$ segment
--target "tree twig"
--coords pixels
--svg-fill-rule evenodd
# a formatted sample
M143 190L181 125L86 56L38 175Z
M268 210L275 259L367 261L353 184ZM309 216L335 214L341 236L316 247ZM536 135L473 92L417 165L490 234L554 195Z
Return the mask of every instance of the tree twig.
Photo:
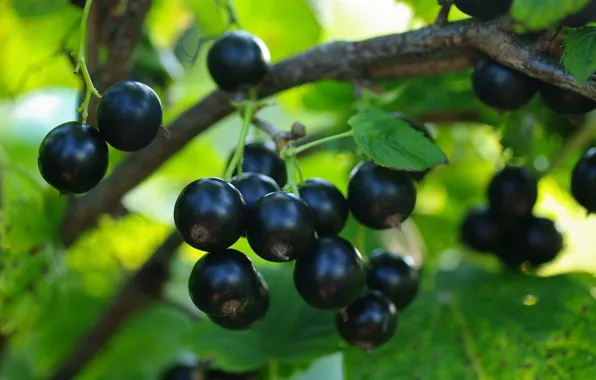
M512 23L507 17L485 22L467 20L451 23L443 27L431 26L399 34L388 35L355 42L337 41L323 44L273 65L269 74L258 89L258 98L263 98L296 86L323 79L350 81L361 78L368 79L377 69L391 65L398 68L401 62L407 69L403 76L422 76L431 71L433 75L440 74L433 65L419 65L416 71L411 63L416 60L432 61L433 57L442 56L455 51L468 55L470 47L476 48L505 65L515 68L535 78L570 90L596 100L596 86L588 84L580 85L556 62L535 55L529 48L500 28L511 29ZM79 199L68 212L61 229L61 238L65 245L71 245L79 234L95 225L99 216L114 205L129 191L158 169L164 162L196 136L235 110L229 103L229 95L217 89L179 116L168 128L171 135L167 141L157 139L145 149L131 155L94 189ZM443 69L453 71L452 65Z
M452 6L452 0L438 0L438 2L441 7L440 11L439 12L435 21L435 25L442 26L446 25L448 21L449 14Z
M114 334L118 332L132 317L141 311L146 309L160 299L163 287L169 277L170 264L178 247L182 242L178 233L174 230L156 250L153 254L133 276L129 278L104 311L98 320L78 342L70 354L50 378L52 380L66 380L71 379L101 350Z

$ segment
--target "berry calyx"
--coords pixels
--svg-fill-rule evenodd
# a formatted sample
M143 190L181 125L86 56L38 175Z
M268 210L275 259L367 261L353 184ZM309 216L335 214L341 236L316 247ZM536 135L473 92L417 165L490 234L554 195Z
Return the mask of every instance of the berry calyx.
M233 249L225 249L225 250L209 252L203 256L195 263L189 278L189 294L194 305L209 316L220 317L234 315L253 302L258 297L261 286L257 271L251 260L242 253Z
M488 58L483 58L476 63L474 71L472 75L472 84L473 90L478 99L485 104L501 111L517 110L527 104L533 97L537 91L537 82L532 78L518 71L502 65L495 61Z
M489 184L487 191L488 200L492 211L501 217L505 217L509 219L518 219L530 216L537 200L538 192L538 180L532 171L526 167L518 167L508 166L503 169L494 175Z
M495 251L501 242L502 236L502 227L499 219L490 209L478 208L469 211L464 217L460 227L460 241L466 246L475 251L480 252L490 253Z
M542 83L539 88L540 95L545 105L553 111L560 114L573 115L583 114L596 109L596 102L590 99L571 91L563 89L559 87L544 83Z
M280 191L267 194L256 203L249 214L246 231L249 244L255 253L265 260L273 262L283 262L295 260L306 252L315 239L315 223L313 213L304 201L293 194Z
M370 254L367 275L367 288L380 291L390 299L398 310L406 308L415 298L417 294L419 286L419 274L411 257L389 252L383 249L376 249Z
M233 177L230 183L239 190L242 195L249 212L262 197L273 192L280 191L280 188L272 178L260 173L243 173L243 177Z
M87 192L96 186L103 178L107 171L109 159L107 144L98 131L89 125L71 121L62 124L54 128L45 136L40 145L38 153L38 168L42 177L48 184L64 194L79 194Z
M273 149L262 143L258 142L253 142L245 145L243 152L242 169L243 173L248 172L263 174L275 180L280 188L286 185L287 181L287 170L284 162ZM232 159L233 151L228 158L228 166ZM233 174L238 175L237 170L235 167Z
M355 166L350 174L348 188L348 201L349 207L355 219L363 225L373 229L385 229L400 226L402 222L410 216L414 209L417 197L417 191L413 179L407 172L397 171L378 166L369 161L364 161Z
M365 287L366 277L363 260L359 251L345 239L337 236L327 236L319 239L296 261L293 273L295 287L303 300L311 306L318 309L337 310L342 309L358 298Z
M461 12L478 19L483 20L489 20L509 12L513 0L454 0L453 3Z
M127 152L137 151L149 145L157 135L162 124L163 112L161 102L155 91L143 83L132 81L122 81L111 86L103 95L97 107L97 117L98 129L108 144L119 150Z
M574 167L571 174L571 194L576 201L587 210L588 214L596 212L596 148L592 148L587 151L584 154Z
M191 182L185 187L178 196L174 208L174 218L175 226L185 242L194 248L204 251L212 251L226 249L237 241L245 229L248 212L241 193L232 185L218 178L208 177Z
M219 317L213 316L209 316L210 320L221 327L230 330L246 330L251 328L258 322L264 318L269 308L270 300L269 291L269 287L261 273L257 272L259 281L257 293L244 307L232 315L228 315Z
M349 210L347 200L336 186L327 180L320 178L312 178L306 180L303 184L299 186L299 192L301 197L311 209L315 218L315 229L319 236L332 235L338 235L344 227L348 218Z
M336 324L338 332L343 339L352 345L359 347L367 352L386 343L394 336L398 323L398 315L394 304L385 295L378 291L372 290L366 290L359 298L346 308L344 315L338 313L336 317Z
M210 75L220 89L231 92L239 90L259 84L269 71L270 54L268 48L260 38L244 30L236 30L227 32L213 43L208 52L207 57L207 64Z

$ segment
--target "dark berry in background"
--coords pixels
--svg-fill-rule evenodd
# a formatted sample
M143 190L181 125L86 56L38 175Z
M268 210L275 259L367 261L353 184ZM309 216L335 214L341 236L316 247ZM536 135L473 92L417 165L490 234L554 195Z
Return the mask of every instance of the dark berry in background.
M61 124L50 131L40 144L38 155L38 168L44 180L50 185L64 194L70 193L77 194L85 193L95 187L103 178L107 171L109 159L108 152L108 146L98 131L89 125L73 121Z
M488 185L487 195L490 206L492 212L500 216L519 219L527 217L531 215L538 196L538 180L535 174L527 167L519 167L507 166L495 174Z
M477 208L469 211L464 217L460 227L460 240L464 245L477 252L489 253L494 252L500 243L502 238L502 233L503 227L500 220L490 209L482 208Z
M588 213L592 213L596 212L596 148L591 148L586 152L576 164L572 171L571 178L571 194L578 203L586 209Z
M497 17L509 12L513 0L454 0L453 3L461 12L478 19L483 20L489 20Z
M541 97L546 106L555 112L560 114L575 115L586 113L596 109L596 102L572 91L563 89L559 87L541 82L539 89Z

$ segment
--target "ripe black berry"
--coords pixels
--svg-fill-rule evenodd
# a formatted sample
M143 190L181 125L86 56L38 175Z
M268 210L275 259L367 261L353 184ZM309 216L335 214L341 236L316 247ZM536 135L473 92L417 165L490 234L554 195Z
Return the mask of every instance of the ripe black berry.
M434 139L424 124L421 124L410 118L400 113L393 112L389 114L406 122L411 128L423 133L424 136L429 140L434 143ZM420 172L410 172L410 174L416 182L421 182L424 178L431 170L430 168Z
M218 317L237 314L246 306L251 304L259 294L261 286L257 271L250 259L240 252L233 249L225 249L225 250L209 252L200 258L193 267L189 280L189 294L196 307L208 315Z
M346 240L337 236L327 236L319 239L310 247L306 253L296 260L293 274L295 287L304 301L311 306L318 309L338 310L347 306L357 298L364 290L366 278L363 260L359 251Z
M454 0L454 4L461 12L478 19L483 20L487 20L492 19L509 12L513 0Z
M487 193L491 210L497 215L511 219L517 219L530 216L537 200L538 190L538 182L536 177L531 170L525 167L516 167L508 166L495 174L488 186Z
M339 333L345 341L368 352L374 348L382 345L389 341L395 333L398 323L398 315L394 304L385 295L378 291L372 290L367 290L354 302L346 308L344 316L339 312L336 317L336 325Z
M280 191L267 194L256 203L249 215L247 226L247 239L253 251L263 259L273 262L282 262L294 260L303 254L315 240L315 222L313 213L305 202L293 194Z
M419 285L419 273L410 257L397 254L380 249L376 249L370 254L367 275L367 288L374 289L380 291L390 299L398 310L401 310L408 306L414 299L418 291Z
M546 83L542 83L539 88L541 97L546 106L555 112L561 114L575 115L589 112L596 109L596 102L579 94Z
M73 121L61 124L50 131L40 144L38 156L38 168L42 176L47 183L64 194L69 193L79 194L87 192L97 185L104 177L108 167L108 147L98 131L91 126Z
M254 142L245 145L244 150L242 164L242 169L243 173L246 172L261 173L275 180L281 189L287 182L286 166L283 160L279 157L275 151L264 144L259 142ZM233 157L233 151L228 158L228 165ZM235 169L233 174L237 175L237 170Z
M476 64L475 69L472 75L472 82L473 90L478 99L489 106L503 111L519 109L530 101L537 91L537 82L532 78L520 72L500 64L488 58L484 58L479 60Z
M209 319L219 326L229 330L244 330L249 329L252 327L264 317L268 310L270 302L269 288L261 273L257 272L259 281L259 283L256 295L240 310L238 310L235 314L218 317L214 316L209 316Z
M280 189L276 182L271 178L263 174L257 173L243 173L242 178L238 177L233 177L230 183L238 189L242 195L247 207L249 211L253 208L257 201L265 195L280 190Z
M98 129L108 144L119 150L129 152L136 151L148 146L156 136L162 124L162 106L159 98L155 92L148 86L139 82L131 81L123 81L113 85L104 93L97 107L97 117Z
M460 227L460 241L469 248L478 252L494 252L500 243L502 238L502 227L499 219L490 209L478 208L469 211L465 216Z
M415 185L411 176L405 172L393 170L376 165L368 161L357 164L350 174L348 189L348 203L353 216L362 224L373 229L384 229L398 226L412 214L416 203L417 193Z
M349 210L347 200L336 186L327 180L320 178L312 178L305 181L299 188L300 197L308 204L314 214L315 220L315 227L319 236L330 235L337 235L344 227L348 218Z
M186 243L199 250L210 251L226 249L238 240L245 229L248 212L241 193L232 185L218 178L209 177L194 181L187 185L178 196L174 209L174 221L178 231Z
M270 53L267 47L260 38L243 30L229 31L213 43L207 54L207 65L211 76L220 89L230 92L259 84L263 79L269 70Z
M586 209L588 213L592 213L596 212L596 148L592 148L587 151L577 163L572 171L571 178L571 194L578 203Z

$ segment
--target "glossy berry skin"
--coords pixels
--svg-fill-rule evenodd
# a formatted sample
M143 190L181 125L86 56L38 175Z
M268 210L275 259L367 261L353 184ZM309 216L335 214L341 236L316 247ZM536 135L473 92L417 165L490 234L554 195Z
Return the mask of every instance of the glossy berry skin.
M259 200L249 214L247 225L247 237L249 244L255 253L265 260L273 262L283 262L295 260L306 252L315 239L315 220L312 212L306 203L295 195L287 192L280 191L268 194Z
M588 150L576 164L571 174L571 194L577 202L587 210L589 214L596 212L596 148L592 148Z
M496 109L503 111L517 110L525 105L533 98L537 91L537 82L532 78L520 72L504 66L488 58L483 58L476 63L474 71L472 75L472 84L473 90L478 99L485 104Z
M416 130L420 132L429 140L434 143L434 139L424 124L421 124L414 120L400 113L393 112L389 114L406 122L411 128ZM432 169L430 168L420 172L410 172L410 174L416 182L421 182L425 177Z
M227 248L237 241L245 229L248 211L246 205L240 192L232 185L218 178L208 177L190 183L180 192L174 207L174 221L178 231L186 243L199 250L206 251L222 250Z
M398 315L394 304L385 295L378 291L372 290L367 290L345 310L345 315L337 314L336 319L336 327L341 337L350 344L359 347L367 352L386 343L394 336L398 323Z
M382 249L376 249L370 254L367 272L367 287L381 292L390 299L398 310L406 308L415 298L417 294L419 286L419 273L415 266L411 257L401 255L386 251Z
M133 81L122 81L111 86L102 96L97 108L97 117L98 129L108 144L119 150L127 152L137 151L149 145L157 135L162 123L163 112L161 102L156 93L148 86L142 83Z
M295 287L303 300L313 308L329 310L338 310L347 306L357 298L365 288L366 276L363 259L359 251L346 240L337 236L327 236L319 239L310 247L306 253L296 260L293 275Z
M242 165L243 173L248 172L263 174L275 180L280 188L286 185L287 181L286 167L284 162L273 149L262 143L258 142L253 142L245 145L243 156ZM228 165L233 157L233 151L228 158ZM237 170L234 170L234 175L237 175Z
M513 0L454 0L453 4L462 12L474 18L482 20L489 20L509 12Z
M493 176L487 188L487 195L491 210L498 216L508 219L518 219L530 216L537 200L538 192L538 180L532 171L526 167L517 167L507 166Z
M376 230L397 227L410 216L414 209L417 197L417 191L412 177L406 172L392 170L376 165L369 161L364 161L355 166L350 174L348 188L348 204L355 219L363 225Z
M261 285L258 273L251 260L239 251L232 249L209 252L200 258L193 267L189 279L189 294L195 306L209 316L221 317L238 313L258 297Z
M210 320L221 327L230 330L246 330L251 328L258 322L264 318L269 308L270 302L269 289L268 285L261 274L257 272L259 280L259 284L257 294L243 308L232 315L228 315L220 317L209 316Z
M230 183L239 190L242 195L248 209L250 211L258 201L265 195L273 192L280 191L280 188L272 178L260 173L243 173L242 179L237 176L231 179Z
M560 114L573 115L583 114L596 109L596 102L579 94L548 84L542 83L539 88L541 97L545 105L553 111Z
M267 47L260 38L244 30L228 31L213 43L207 54L207 64L210 75L220 89L231 92L259 84L267 74L269 70L270 53Z
M64 194L70 193L77 194L85 193L95 187L103 178L107 171L109 158L108 153L108 147L98 131L91 126L73 121L61 124L50 131L41 142L38 153L38 168L44 180L50 185Z
M316 231L319 236L334 235L339 234L344 227L348 218L349 210L347 200L336 186L327 180L320 178L312 178L306 180L299 188L300 197L308 204L314 214Z
M498 217L489 209L481 208L477 208L469 211L464 217L460 227L460 242L474 251L487 253L494 252L500 243L502 238L502 226Z

